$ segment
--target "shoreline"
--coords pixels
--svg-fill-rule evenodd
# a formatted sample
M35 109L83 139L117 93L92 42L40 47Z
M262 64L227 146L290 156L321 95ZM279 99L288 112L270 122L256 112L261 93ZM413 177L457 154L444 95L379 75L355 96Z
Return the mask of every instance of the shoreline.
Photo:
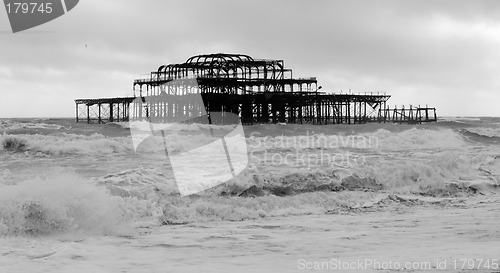
M496 194L463 198L459 200L426 198L424 204L404 205L400 202L387 203L381 211L356 210L349 213L291 216L239 221L222 221L154 227L136 227L133 233L114 236L91 237L76 241L61 241L47 238L41 239L25 238L15 243L17 249L9 251L5 246L0 253L6 259L0 265L9 272L26 272L35 267L53 272L81 272L98 269L102 272L135 271L139 268L145 272L164 272L169 269L178 272L191 272L200 268L207 272L254 272L258 270L265 272L317 272L328 271L347 272L351 271L372 272L454 272L468 270L468 264L462 265L463 261L479 266L479 258L492 263L497 257L498 243L500 236L498 224L500 197ZM396 270L385 267L390 264L394 267L398 263L402 266L430 266L430 268ZM354 263L359 266L359 259L365 266L361 268L341 270L332 267ZM491 268L487 269L483 267L475 270L479 272L499 272ZM14 239L4 239L2 245L13 245ZM381 267L369 267L369 262L378 263ZM104 250L109 255L102 255Z

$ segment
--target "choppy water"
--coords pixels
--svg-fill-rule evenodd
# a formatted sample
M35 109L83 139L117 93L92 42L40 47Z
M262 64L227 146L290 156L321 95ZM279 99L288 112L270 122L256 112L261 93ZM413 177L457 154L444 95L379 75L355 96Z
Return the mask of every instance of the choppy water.
M258 125L244 127L249 161L248 167L243 172L224 184L192 196L180 197L172 168L164 153L165 143L170 152L195 148L210 142L214 131L224 132L230 129L220 126L210 127L198 124L178 125L166 138L166 143L161 136L152 136L135 150L130 135L130 128L142 128L149 125L140 122L102 125L89 125L68 119L28 119L0 120L0 234L3 238L2 256L14 260L48 260L66 246L81 252L93 251L106 253L108 246L91 244L93 249L86 249L86 242L103 239L111 244L129 244L128 236L139 236L145 229L152 237L157 231L159 238L170 229L190 229L190 225L212 224L223 221L265 222L268 217L315 214L319 215L343 207L351 207L370 199L378 192L440 196L466 196L477 191L495 189L500 180L500 118L449 118L433 124L417 125L393 124L341 125L316 126L310 125ZM175 242L150 241L144 247L167 248ZM24 247L33 247L33 254L17 250ZM186 166L195 172L204 166Z

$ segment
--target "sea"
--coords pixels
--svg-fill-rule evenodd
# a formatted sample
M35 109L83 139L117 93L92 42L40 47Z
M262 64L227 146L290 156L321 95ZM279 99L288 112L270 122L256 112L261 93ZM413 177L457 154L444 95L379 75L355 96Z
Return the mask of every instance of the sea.
M245 154L244 166L235 171L231 177L195 192L182 194L175 168L180 167L188 177L183 180L198 179L197 183L205 183L198 173L211 173L218 151L207 149L194 160L173 164L169 157L207 145L215 140L214 131L223 135L234 129L234 125L174 124L166 129L167 133L146 135L151 125L144 121L89 124L64 118L0 119L0 272L293 272L314 271L314 263L307 263L313 259L322 261L345 254L347 250L328 242L337 238L355 239L357 235L345 235L356 229L345 216L355 213L357 222L372 217L394 217L399 209L393 206L390 213L384 210L381 201L415 197L436 200L465 200L495 195L500 181L500 117L447 117L433 123L415 124L378 123L353 125L265 124L242 126L243 144L238 151ZM133 142L134 131L146 134L139 144ZM361 243L352 247L364 248Z

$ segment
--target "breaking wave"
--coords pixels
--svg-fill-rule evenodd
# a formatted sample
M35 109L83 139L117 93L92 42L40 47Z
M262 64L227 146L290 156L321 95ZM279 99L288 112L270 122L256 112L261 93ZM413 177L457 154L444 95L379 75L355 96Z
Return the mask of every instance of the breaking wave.
M21 122L10 120L0 120L0 130L9 130L28 129L41 129L58 130L66 128L66 127L61 125L44 123L41 119L37 121L39 122Z
M423 127L375 124L364 127L277 125L260 125L245 128L250 164L244 171L225 183L195 195L184 197L179 195L173 172L163 164L141 166L113 165L118 172L100 171L108 175L84 179L73 174L48 176L14 183L8 170L0 170L0 235L34 236L70 233L110 234L129 224L147 220L156 225L223 220L233 221L274 216L328 212L340 208L348 208L372 198L379 193L405 193L435 196L457 196L497 188L500 181L500 151L476 144L488 144L497 138L497 129L462 129L435 126ZM43 135L9 134L0 135L0 153L8 157L15 153L43 153L49 156L40 160L51 160L52 155L104 155L110 164L118 164L113 158L115 154L132 154L136 152L129 136L107 136L100 134L82 135L59 133ZM146 154L163 151L165 142L170 152L189 150L214 140L213 131L226 132L227 127L193 124L181 124L164 139L160 136L151 136L137 147L137 152ZM304 155L310 159L316 159L323 154L350 155L363 160L359 163L330 164L316 160L303 165L286 164L265 160L290 155L289 159ZM142 127L144 123L132 123L124 126ZM137 157L131 164L142 163Z
M92 155L99 154L124 153L131 150L130 138L126 137L107 138L99 134L95 134L88 136L62 133L55 135L0 135L0 150L18 152L22 152L41 153L55 155L79 154Z
M39 178L15 184L4 183L0 185L0 235L35 236L51 235L65 233L98 234L109 234L119 231L123 223L149 213L147 202L129 198L124 198L110 195L105 188L95 186L73 175L64 175L45 179Z
M481 128L472 128L462 129L460 130L460 134L470 141L473 142L485 144L500 144L500 129L496 128L483 128L479 127Z

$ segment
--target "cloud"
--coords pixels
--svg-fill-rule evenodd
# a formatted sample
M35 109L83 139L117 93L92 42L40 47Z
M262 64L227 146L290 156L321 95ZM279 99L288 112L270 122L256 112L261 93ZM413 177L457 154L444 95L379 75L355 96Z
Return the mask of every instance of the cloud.
M74 98L123 96L131 93L133 79L156 69L162 64L183 62L192 55L217 52L242 53L259 58L283 59L298 77L316 76L325 91L355 90L360 91L386 91L392 94L394 103L435 105L446 115L459 115L466 109L472 115L500 115L493 107L500 85L496 72L499 68L500 24L500 4L496 1L415 1L382 0L378 1L346 0L342 1L318 0L314 1L296 0L255 1L229 0L198 1L192 0L174 2L157 0L153 1L89 0L82 2L68 14L28 32L14 34L0 33L2 48L0 55L0 96L23 100L23 105L32 104L29 110L10 106L12 100L0 101L0 116L44 116L48 107L53 115L72 116ZM8 29L6 15L0 12L0 19L3 29ZM44 104L38 103L42 96L53 97Z

